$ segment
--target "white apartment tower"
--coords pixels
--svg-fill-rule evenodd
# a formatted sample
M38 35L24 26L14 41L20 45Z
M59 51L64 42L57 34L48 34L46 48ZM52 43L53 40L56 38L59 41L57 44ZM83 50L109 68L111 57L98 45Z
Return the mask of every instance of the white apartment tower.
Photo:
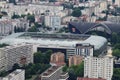
M111 80L113 73L113 58L110 54L104 57L99 58L95 57L86 57L84 61L84 77L93 78L102 78L107 80ZM110 53L111 53L110 49L109 52Z

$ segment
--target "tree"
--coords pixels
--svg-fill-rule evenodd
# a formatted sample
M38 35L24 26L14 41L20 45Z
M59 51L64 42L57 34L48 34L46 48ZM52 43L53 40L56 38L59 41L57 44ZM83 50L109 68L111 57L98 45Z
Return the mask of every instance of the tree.
M44 61L44 57L42 53L41 52L38 52L34 53L34 62L35 64L39 63L43 63Z
M12 17L10 18L15 19L20 18L20 16L14 13Z
M70 67L69 67L68 71L70 78L70 80L76 80L76 77L83 77L84 75L84 62L80 63L82 64L77 65L73 65ZM74 72L73 73L73 71L74 71Z
M65 72L66 72L68 68L66 64L62 69L64 73Z
M47 51L43 53L39 52L34 53L34 62L35 64L40 63L49 64L50 60L50 55L51 57L52 51L50 50Z
M72 69L69 69L68 75L69 73L69 79L67 80L76 80L77 76L75 74L74 69L70 68Z
M114 49L113 52L113 56L120 57L120 49Z
M12 72L13 71L20 68L19 64L15 63L12 68Z
M4 11L0 12L3 14L1 15L8 15L8 13Z
M41 24L40 24L36 22L34 23L36 28L42 27L41 26Z
M112 79L113 80L120 80L120 68L114 68Z
M83 77L84 75L84 62L83 62L79 65L78 66L76 69L76 72L75 72L78 77Z
M72 16L76 17L80 17L82 14L80 9L77 8L73 10L72 15Z
M16 0L9 0L9 3L14 3L12 4L16 5Z
M28 14L27 17L27 21L28 19L30 23L34 23L35 21L35 16L33 15Z
M23 19L26 15L25 14L21 14L21 16Z
M49 0L49 2L56 2L56 0Z
M37 32L39 30L34 26L33 26L27 30L29 31L27 32Z
M4 70L0 72L0 77L4 77L7 76L8 72Z
M7 46L10 46L8 44L2 43L4 44L0 44L0 48Z
M112 35L111 40L112 44L116 44L118 42L118 38L117 33L112 33Z

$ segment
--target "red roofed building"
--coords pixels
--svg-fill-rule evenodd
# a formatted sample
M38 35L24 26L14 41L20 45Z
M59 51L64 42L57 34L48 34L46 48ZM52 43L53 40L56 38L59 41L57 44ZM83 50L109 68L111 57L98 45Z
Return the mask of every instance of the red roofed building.
M78 77L77 80L105 80L107 79L95 78L82 78Z

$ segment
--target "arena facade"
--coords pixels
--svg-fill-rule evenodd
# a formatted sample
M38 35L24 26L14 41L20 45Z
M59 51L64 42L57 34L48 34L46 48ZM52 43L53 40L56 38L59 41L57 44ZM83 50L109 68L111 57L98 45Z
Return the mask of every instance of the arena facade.
M96 55L95 54L94 52L96 52L100 54L104 53L105 51L106 53L107 45L107 39L103 37L99 36L92 35L88 35L72 34L69 33L65 34L57 34L59 33L53 34L47 34L35 32L27 32L23 33L15 33L6 37L1 40L0 41L1 44L4 43L11 45L19 44L24 43L29 44L33 44L34 52L41 50L41 51L45 51L46 49L50 49L54 51L55 52L60 52L58 51L65 53L67 59L70 56L74 55L77 54L75 55L89 56L87 55L92 56Z

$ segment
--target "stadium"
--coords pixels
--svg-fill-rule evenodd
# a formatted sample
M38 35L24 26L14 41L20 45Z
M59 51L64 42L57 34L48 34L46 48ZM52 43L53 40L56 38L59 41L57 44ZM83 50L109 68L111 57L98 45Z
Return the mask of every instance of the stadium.
M68 57L75 54L84 54L86 53L87 55L91 55L93 54L88 54L89 53L87 52L92 53L91 50L89 51L85 49L91 49L91 47L93 51L98 51L96 52L102 53L106 51L107 43L107 42L106 38L99 36L88 35L76 34L72 34L68 33L64 34L57 34L59 33L53 34L47 34L35 32L26 32L24 33L15 33L4 38L0 40L1 45L3 43L5 43L11 45L25 43L33 44L34 48L34 50L35 52L40 50L41 51L45 51L46 49L50 49L54 51L54 52L58 52L59 51L65 53L66 57ZM79 48L79 53L76 53L76 49L77 49ZM77 47L77 45L81 46L81 47ZM86 50L83 50L84 49ZM81 51L82 50L84 51Z

